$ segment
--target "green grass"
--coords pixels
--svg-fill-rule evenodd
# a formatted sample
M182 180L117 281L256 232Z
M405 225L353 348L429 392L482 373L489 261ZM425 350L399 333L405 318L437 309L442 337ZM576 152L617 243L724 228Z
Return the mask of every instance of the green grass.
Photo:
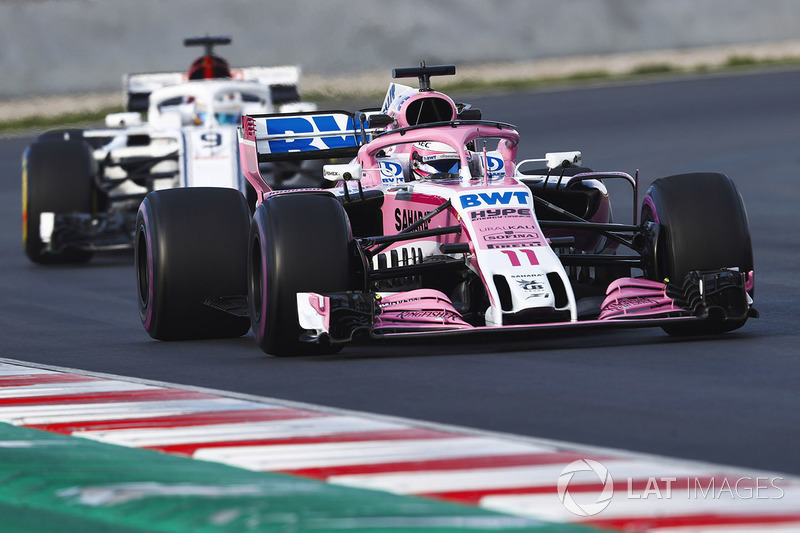
M532 78L485 81L470 79L449 82L442 80L439 85L441 89L454 92L467 92L497 90L502 91L517 91L565 85L592 83L603 81L627 81L656 76L664 76L717 73L750 68L781 66L800 66L800 57L788 57L763 60L744 55L733 55L721 66L701 65L691 69L683 69L664 63L642 64L623 74L612 74L603 70L595 70L575 73L567 76L555 78ZM122 106L109 108L94 112L75 112L52 117L34 116L4 122L0 122L0 133L12 133L45 130L88 125L102 123L106 114L123 111ZM304 93L304 100L319 102L324 105L332 100L357 99L373 99L378 101L384 97L384 91L377 91L373 94L361 94L357 95L339 94L333 95L327 92L315 91L308 91Z
M728 58L726 62L726 66L732 68L757 65L759 61L752 57L739 55L735 55Z
M103 123L107 114L119 112L123 111L122 106L116 106L92 112L77 112L67 113L56 116L43 116L37 115L8 121L0 122L0 133L9 133L29 131L43 131L75 126L86 126L94 124Z
M595 70L578 72L562 77L551 77L496 80L489 82L472 79L449 81L445 79L440 79L436 87L444 91L457 92L531 90L550 87L586 84L607 81L629 81L651 77L664 76L699 75L733 71L741 69L780 66L800 66L800 57L791 57L761 60L746 56L731 56L722 66L700 65L690 69L684 69L664 63L642 64L623 74L613 74L604 70ZM348 98L353 96L344 94L333 95L326 92L304 92L304 99L324 103ZM384 95L384 91L377 91L373 93L356 95L358 99L366 99L381 100Z
M631 72L631 75L638 76L644 76L656 74L666 74L682 71L680 69L668 64L655 63L653 64L646 64L635 67Z

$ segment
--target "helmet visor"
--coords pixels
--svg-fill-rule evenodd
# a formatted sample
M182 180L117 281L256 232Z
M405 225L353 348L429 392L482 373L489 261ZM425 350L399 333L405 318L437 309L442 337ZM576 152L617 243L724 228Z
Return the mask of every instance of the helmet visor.
M449 159L441 159L429 161L424 162L426 165L433 168L433 172L438 173L458 173L459 169L459 159L447 158Z

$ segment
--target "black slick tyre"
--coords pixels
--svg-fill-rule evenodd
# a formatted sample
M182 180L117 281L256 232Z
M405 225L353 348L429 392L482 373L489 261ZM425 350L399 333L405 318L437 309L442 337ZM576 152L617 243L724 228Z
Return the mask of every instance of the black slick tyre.
M41 214L46 213L61 215L76 213L89 214L93 212L94 187L93 180L94 165L91 148L79 134L52 132L42 136L30 145L24 153L22 163L22 193L23 245L25 253L32 262L40 264L55 264L84 263L92 258L92 251L67 246L56 250L49 250L47 245L42 239L40 229Z
M652 279L660 281L669 280L680 285L689 272L738 267L740 271L748 274L753 271L753 255L748 221L743 201L730 177L716 173L692 173L672 176L656 180L647 191L643 204L641 220L656 222L660 225L660 234L647 274ZM745 323L746 317L736 320L714 316L700 323L668 325L662 328L671 335L714 334L737 329ZM751 285L749 293L752 298L753 290Z
M256 209L250 232L248 276L248 296L251 325L256 342L265 353L277 356L286 356L333 353L341 349L341 345L307 343L299 340L303 332L298 324L296 293L301 292L341 292L349 289L351 284L351 245L353 241L349 221L341 204L330 195L315 193L293 193L276 195L268 198Z
M238 337L249 331L249 319L222 311L206 304L209 299L225 297L240 297L243 301L247 292L246 283L247 245L250 221L249 209L243 195L238 190L219 188L184 188L152 192L142 201L137 216L134 252L139 313L144 327L150 336L160 340L181 340Z

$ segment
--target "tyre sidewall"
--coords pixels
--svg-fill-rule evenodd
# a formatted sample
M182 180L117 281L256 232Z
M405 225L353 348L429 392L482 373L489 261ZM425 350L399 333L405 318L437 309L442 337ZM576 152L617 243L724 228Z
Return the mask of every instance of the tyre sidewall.
M330 195L302 193L273 196L260 205L253 219L249 247L248 284L251 325L255 339L264 352L278 356L328 353L337 349L323 344L302 343L299 338L302 333L298 323L296 293L301 292L330 293L351 289L353 261L351 254L352 236L348 219L340 203Z
M35 141L24 152L22 162L23 245L26 254L31 261L42 264L86 263L91 257L93 252L68 247L58 252L44 252L45 244L40 237L40 214L47 212L62 214L78 213L89 214L93 213L93 199L95 195L93 180L94 165L90 146L79 136L66 140L55 135Z
M703 173L679 175L656 180L648 190L645 198L642 219L646 220L649 210L654 221L660 224L660 253L659 264L652 277L661 280L667 278L680 285L687 273L694 270L714 270L730 267L739 267L744 273L753 270L753 259L750 233L744 204L733 183L727 176L721 174Z
M144 199L139 208L137 215L134 245L134 264L136 268L136 280L140 319L144 327L152 338L159 338L159 332L156 326L159 322L160 315L158 304L164 301L164 295L160 293L156 298L155 291L156 287L164 288L160 278L163 269L160 265L161 257L153 243L158 234L157 221L154 216L150 197Z
M161 340L180 340L235 337L245 334L249 328L249 319L232 315L206 305L209 299L228 296L246 296L247 238L250 224L249 211L243 195L234 189L195 188L158 191L147 195L138 212L134 248L138 305L142 324L152 337Z
M697 173L672 176L656 180L647 191L642 207L642 221L651 220L659 224L659 239L655 246L655 257L650 258L651 266L647 274L651 279L672 282L680 287L689 271L711 271L734 267L749 275L754 269L751 239L745 205L732 180L723 174L709 173ZM699 323L677 324L662 327L670 335L696 335L721 333L739 328L746 322L747 317L737 320L714 317ZM750 294L752 298L754 290L751 283Z

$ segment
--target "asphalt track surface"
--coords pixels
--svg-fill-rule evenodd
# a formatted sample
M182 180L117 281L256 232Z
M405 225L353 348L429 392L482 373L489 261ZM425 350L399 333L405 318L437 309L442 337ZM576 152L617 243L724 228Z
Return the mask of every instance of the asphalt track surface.
M103 256L82 267L40 267L29 263L22 252L20 213L20 155L31 138L3 139L0 144L0 353L1 357L320 404L497 431L800 474L800 281L800 234L796 229L800 206L800 70L549 91L464 97L484 110L484 117L515 123L523 135L522 155L539 158L545 151L583 150L585 164L599 170L641 171L642 191L657 177L692 171L720 171L732 176L747 204L756 262L756 306L763 316L736 332L712 338L672 339L658 329L620 330L516 340L447 344L361 345L349 347L336 356L277 359L260 353L250 335L234 340L168 343L151 340L139 323L131 254ZM630 218L629 195L619 190L616 217L621 222Z

